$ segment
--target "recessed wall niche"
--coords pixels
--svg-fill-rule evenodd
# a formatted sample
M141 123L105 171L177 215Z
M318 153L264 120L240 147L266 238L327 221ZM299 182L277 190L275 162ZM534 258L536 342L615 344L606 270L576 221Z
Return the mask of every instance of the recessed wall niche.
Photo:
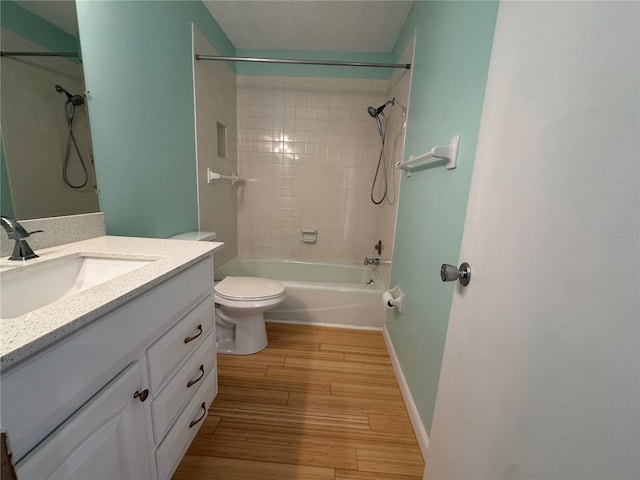
M227 158L227 127L219 122L216 122L217 130L217 156L221 158Z

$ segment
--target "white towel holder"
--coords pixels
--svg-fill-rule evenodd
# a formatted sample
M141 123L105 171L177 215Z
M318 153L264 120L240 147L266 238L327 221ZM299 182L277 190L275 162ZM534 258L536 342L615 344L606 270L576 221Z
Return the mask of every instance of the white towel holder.
M234 173L230 176L224 175L214 172L209 168L207 168L207 183L211 183L215 180L230 180L232 185L239 183L243 183L245 178L238 176Z
M457 156L460 138L460 134L451 138L450 144L446 145L438 145L433 147L429 152L415 157L411 155L406 161L400 161L395 164L396 168L406 170L407 176L411 176L411 168L422 161L421 166L436 162L442 159L446 159L447 161L444 166L449 170L457 168Z

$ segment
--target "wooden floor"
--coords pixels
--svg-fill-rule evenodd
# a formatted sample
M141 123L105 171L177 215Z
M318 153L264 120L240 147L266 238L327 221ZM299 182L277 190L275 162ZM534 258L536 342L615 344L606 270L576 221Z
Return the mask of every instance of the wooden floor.
M175 480L288 480L422 480L424 463L380 332L273 323L268 323L269 347L258 354L247 356L218 355L219 392L200 431L174 476Z

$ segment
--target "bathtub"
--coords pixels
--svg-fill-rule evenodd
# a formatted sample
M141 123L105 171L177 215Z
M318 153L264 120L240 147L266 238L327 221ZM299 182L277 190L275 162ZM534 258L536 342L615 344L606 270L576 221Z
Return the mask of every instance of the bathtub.
M286 299L272 310L265 313L266 319L305 323L345 325L367 327L380 327L384 325L386 314L381 298L384 290L381 281L370 267L271 259L236 258L215 270L215 280L219 281L226 276L248 276L269 278L280 281L286 287Z

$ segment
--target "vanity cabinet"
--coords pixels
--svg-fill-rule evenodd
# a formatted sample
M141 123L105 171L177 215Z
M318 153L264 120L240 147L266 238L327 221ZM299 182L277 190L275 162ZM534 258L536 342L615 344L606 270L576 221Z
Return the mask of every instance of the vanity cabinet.
M2 428L7 431L19 480L108 478L113 479L169 479L201 425L217 392L213 287L213 259L208 256L202 260L111 311L66 338L2 373L1 398Z

